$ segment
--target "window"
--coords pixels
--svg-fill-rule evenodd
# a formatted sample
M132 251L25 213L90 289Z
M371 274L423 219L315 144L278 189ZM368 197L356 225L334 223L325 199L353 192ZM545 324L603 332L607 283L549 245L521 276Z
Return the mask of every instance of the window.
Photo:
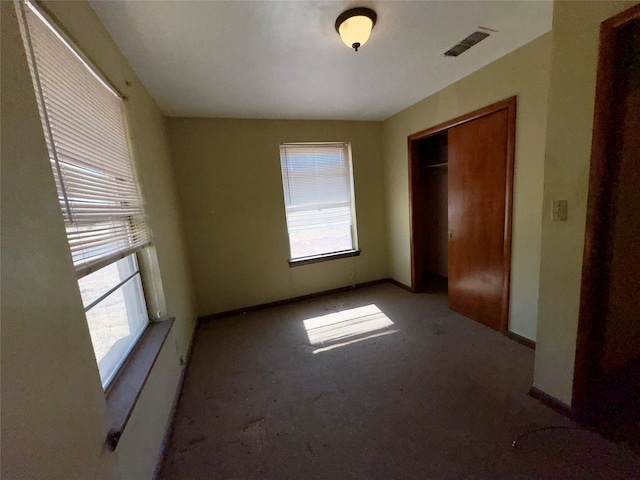
M132 254L79 279L79 284L93 346L103 385L107 385L117 372L122 361L134 346L146 327L148 320L136 255Z
M292 265L314 259L334 258L343 254L350 255L358 254L357 243L352 175L351 171L350 146L346 143L321 143L317 144L284 144L280 146L280 151L287 227L289 236L291 260Z
M140 196L129 151L123 112L123 98L85 58L35 4L25 0L18 7L22 32L63 217L102 382L106 387L148 324L148 319L135 252L147 246L149 240Z

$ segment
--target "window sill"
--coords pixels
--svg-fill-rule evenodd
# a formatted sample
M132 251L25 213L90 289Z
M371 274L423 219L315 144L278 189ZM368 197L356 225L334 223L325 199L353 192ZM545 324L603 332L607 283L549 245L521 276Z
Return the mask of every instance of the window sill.
M150 322L137 344L131 352L127 360L116 377L106 391L106 397L107 407L111 414L112 422L112 427L107 436L106 443L110 451L114 451L152 369L163 345L176 319L172 317L163 321Z
M289 260L289 266L292 267L299 266L333 260L350 257L359 256L361 251L358 249L352 250L337 252L333 253L301 258L293 259Z

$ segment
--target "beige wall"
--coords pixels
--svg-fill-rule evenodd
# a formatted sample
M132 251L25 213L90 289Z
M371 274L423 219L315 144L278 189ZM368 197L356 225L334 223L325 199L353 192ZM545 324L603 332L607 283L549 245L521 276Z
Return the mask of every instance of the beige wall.
M170 118L169 130L196 294L199 315L204 315L284 299L386 277L386 240L381 152L381 124L376 122L298 121ZM279 144L286 142L323 142L328 141L351 141L353 161L357 222L361 256L290 268L288 264L289 252L279 154Z
M1 124L2 190L2 297L2 477L7 478L127 478L136 479L151 478L175 393L180 371L179 357L186 352L194 325L195 313L165 132L164 118L86 2L53 2L45 4L61 24L115 85L128 96L127 109L131 135L154 238L154 247L148 256L152 264L152 302L176 318L176 323L149 378L116 451L110 454L103 445L111 422L106 406L75 276L31 82L12 2L0 2L2 22L2 98ZM125 87L125 80L132 82L132 87Z
M638 2L555 2L554 9L552 49L553 54L550 84L545 168L544 173L544 204L542 232L538 322L538 343L536 351L534 385L538 388L567 404L571 404L574 362L581 280L593 117L599 32L599 23ZM569 213L568 222L551 222L550 213L553 199L568 199Z
M514 185L510 317L509 326L512 331L532 340L536 339L542 203L544 154L547 94L550 65L551 34L547 34L386 120L383 125L383 156L385 175L389 271L391 277L407 285L411 283L408 176L407 136L514 95L518 95Z

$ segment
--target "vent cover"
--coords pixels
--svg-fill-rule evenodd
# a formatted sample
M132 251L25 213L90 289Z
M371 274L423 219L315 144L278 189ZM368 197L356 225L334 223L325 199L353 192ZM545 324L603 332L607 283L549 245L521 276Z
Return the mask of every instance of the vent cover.
M480 31L476 31L445 52L444 51L444 56L451 57L456 57L475 45L489 36L489 33L484 32Z

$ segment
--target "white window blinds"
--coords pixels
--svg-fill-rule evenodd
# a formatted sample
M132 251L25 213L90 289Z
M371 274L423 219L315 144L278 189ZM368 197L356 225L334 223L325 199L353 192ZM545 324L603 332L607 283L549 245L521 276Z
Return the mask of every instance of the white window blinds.
M80 277L146 246L148 241L141 199L136 182L129 151L123 114L123 100L34 5L26 1L22 10L22 29L48 148L75 268Z
M290 241L292 259L335 253L354 249L352 202L352 187L349 151L349 145L344 143L331 144L283 144L280 148L286 217Z

